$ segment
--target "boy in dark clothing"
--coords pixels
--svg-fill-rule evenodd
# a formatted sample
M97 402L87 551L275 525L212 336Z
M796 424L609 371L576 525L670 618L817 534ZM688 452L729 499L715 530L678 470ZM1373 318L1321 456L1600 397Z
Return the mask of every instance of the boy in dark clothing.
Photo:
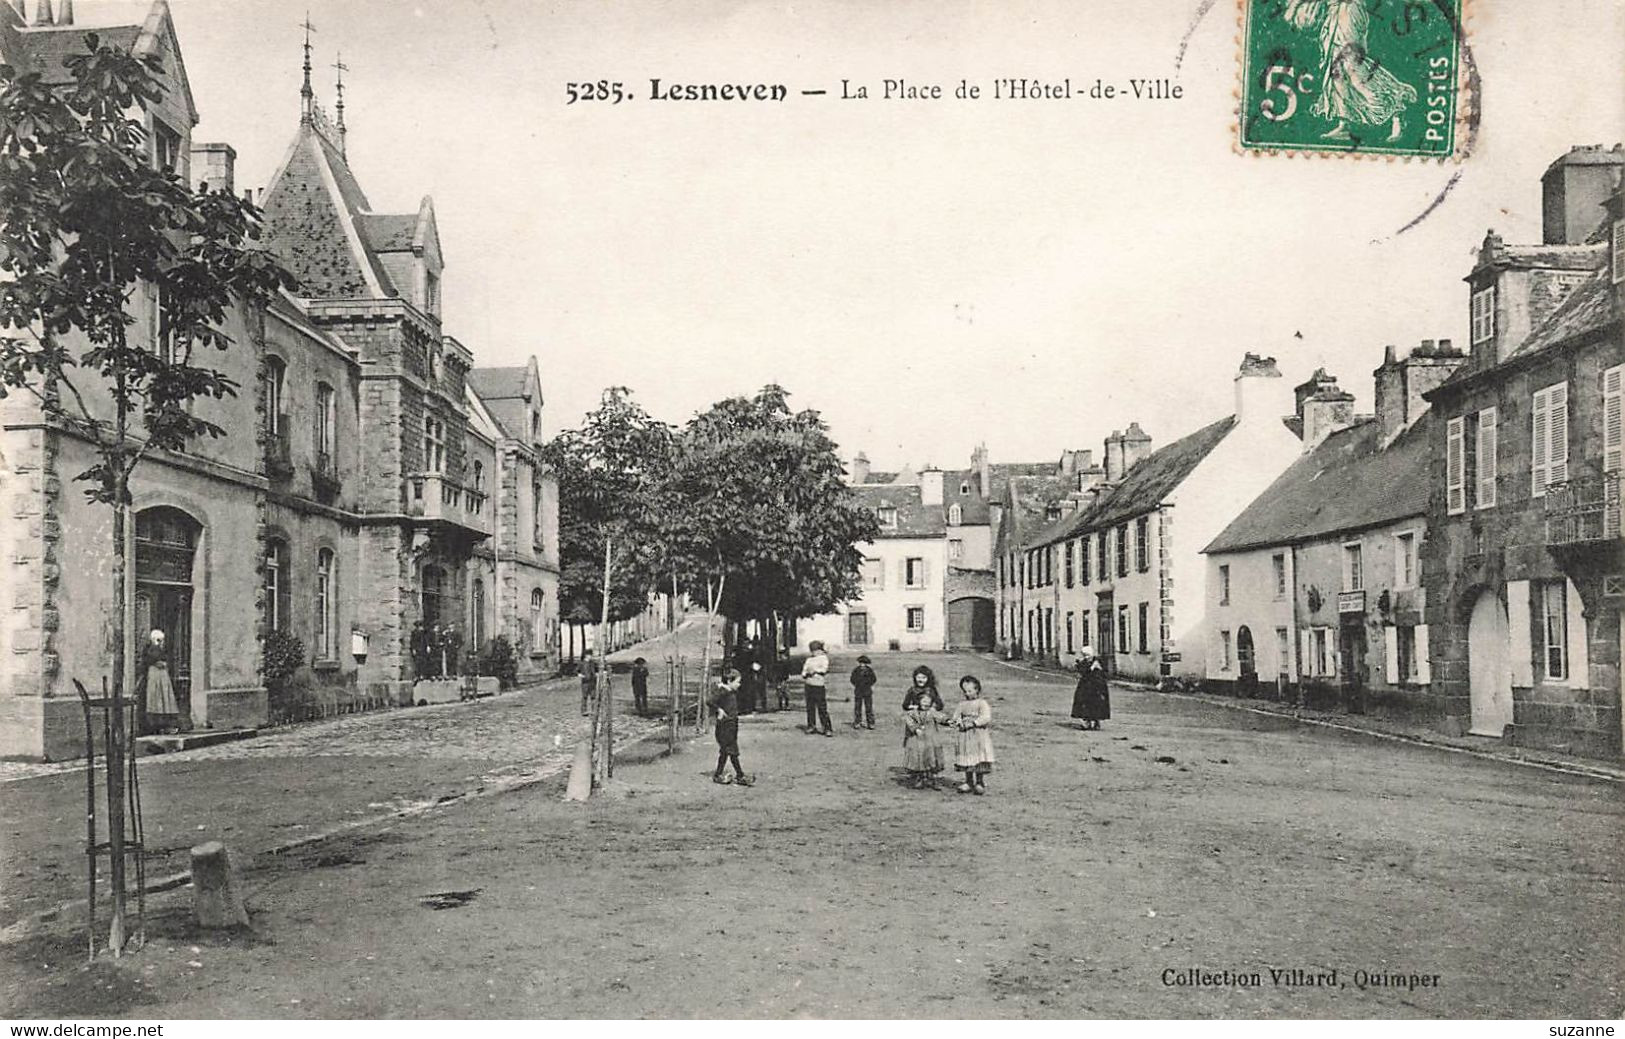
M596 686L598 671L598 664L593 655L591 649L583 650L580 668L581 700L581 715L585 718L589 713L589 704Z
M631 681L637 715L641 717L646 715L648 710L648 690L649 670L645 658L639 657L634 660L631 671Z
M853 691L854 714L852 724L853 729L860 728L866 719L868 729L872 730L875 726L873 699L873 691L877 681L877 676L871 665L871 659L866 655L861 655L850 677Z
M741 675L737 669L730 667L724 673L717 690L707 702L716 712L715 736L720 750L713 776L713 783L724 784L728 782L723 776L724 764L732 763L735 774L734 783L747 786L752 785L752 780L743 771L739 757L738 734L738 694L741 684Z

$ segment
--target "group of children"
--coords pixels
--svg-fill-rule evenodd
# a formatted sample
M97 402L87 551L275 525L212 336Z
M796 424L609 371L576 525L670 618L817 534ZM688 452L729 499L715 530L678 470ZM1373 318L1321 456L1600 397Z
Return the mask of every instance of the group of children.
M962 776L959 793L986 794L986 778L993 768L995 757L990 732L992 713L978 677L965 674L958 683L963 698L951 712L946 709L931 668L922 664L914 670L909 691L903 702L903 757L910 784L915 789L939 789L939 775L946 770L945 727L954 730L954 767ZM742 678L737 668L727 668L709 703L716 712L716 736L719 752L712 778L718 785L731 782L724 774L725 766L732 764L735 784L748 786L753 782L740 765L738 739L738 696ZM809 645L812 654L802 672L808 693L808 734L833 735L824 692L830 662L820 642ZM877 679L867 655L860 657L851 677L854 691L853 727L874 728L873 690Z

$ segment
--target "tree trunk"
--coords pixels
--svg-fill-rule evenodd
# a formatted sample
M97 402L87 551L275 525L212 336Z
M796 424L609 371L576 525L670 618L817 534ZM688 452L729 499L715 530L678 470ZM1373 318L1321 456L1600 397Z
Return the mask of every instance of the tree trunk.
M711 582L707 580L708 610L702 661L702 669L697 709L697 731L704 732L708 723L707 700L708 696L712 643L716 613L725 590L727 572L723 572L714 588Z
M594 714L598 736L597 745L599 759L594 770L595 784L600 786L612 776L613 705L610 690L610 669L608 659L608 643L610 636L609 610L612 568L612 538L605 537L603 591L598 639L598 670Z
M677 591L677 576L674 569L671 575L672 598L668 601L667 624L671 646L668 667L668 687L671 692L669 707L668 744L668 752L674 754L676 749L680 714L680 693L673 680L678 652L677 624L674 610Z
M126 798L125 777L127 741L124 710L127 671L133 671L132 623L128 615L131 598L131 518L128 503L128 475L122 475L118 482L114 518L115 557L113 566L114 610L112 689L108 711L106 758L108 771L107 783L111 903L109 946L116 957L121 955L126 939Z

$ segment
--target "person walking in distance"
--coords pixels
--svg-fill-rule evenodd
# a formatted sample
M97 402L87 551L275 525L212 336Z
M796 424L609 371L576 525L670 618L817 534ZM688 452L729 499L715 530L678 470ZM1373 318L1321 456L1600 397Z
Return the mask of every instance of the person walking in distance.
M585 717L589 714L590 700L596 685L598 673L598 664L590 649L583 649L580 671L581 697L580 714Z
M649 670L646 659L640 656L634 660L631 670L631 682L635 705L635 712L640 717L646 716L648 709L648 692Z
M827 737L834 736L827 705L827 677L831 665L822 641L816 640L809 643L809 656L803 665L802 674L807 717L806 733L815 734L820 732Z
M871 659L866 655L860 655L856 666L851 673L850 679L853 689L853 713L852 728L857 729L862 727L866 718L867 728L871 730L875 727L873 700L873 691L877 681L877 676L871 665Z
M730 782L724 775L724 765L731 764L735 773L732 783L749 787L753 781L744 771L740 762L738 740L739 724L738 711L741 674L735 667L729 667L725 671L716 691L707 701L716 712L715 735L719 750L717 762L712 777L713 783L724 784Z
M1076 667L1079 673L1079 679L1075 691L1070 716L1080 722L1079 728L1099 730L1101 721L1110 718L1109 691L1105 672L1101 664L1090 649L1086 647L1081 651Z

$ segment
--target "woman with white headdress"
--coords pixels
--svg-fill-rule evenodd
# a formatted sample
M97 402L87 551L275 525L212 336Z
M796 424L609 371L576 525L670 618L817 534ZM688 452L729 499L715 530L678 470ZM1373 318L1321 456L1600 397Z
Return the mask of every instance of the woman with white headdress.
M180 708L171 677L166 637L162 630L153 629L142 654L140 676L142 688L142 701L150 728L156 731L173 732L181 726Z

